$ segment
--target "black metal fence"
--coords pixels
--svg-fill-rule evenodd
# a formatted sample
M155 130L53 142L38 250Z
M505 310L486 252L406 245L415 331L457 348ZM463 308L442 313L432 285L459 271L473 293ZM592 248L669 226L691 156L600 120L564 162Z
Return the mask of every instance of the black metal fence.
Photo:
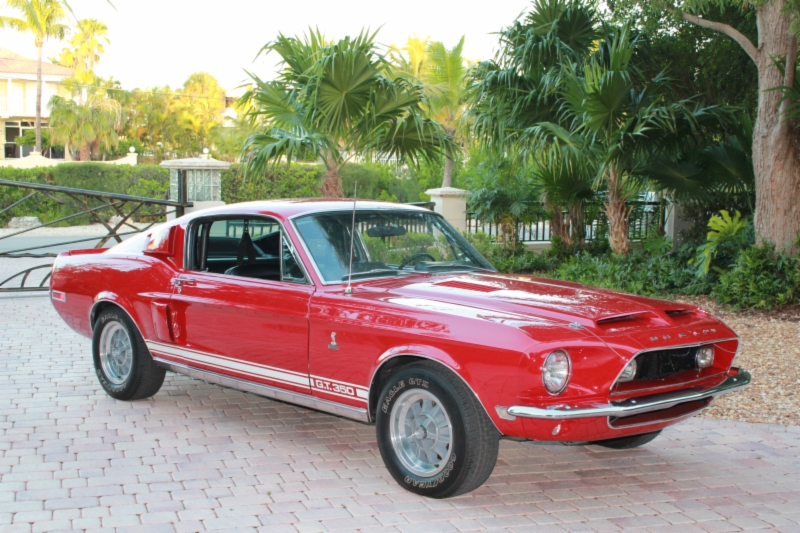
M167 215L182 215L186 207L191 207L192 203L185 200L176 201L81 189L45 184L18 181L0 180L0 187L11 187L33 191L8 206L0 206L0 215L8 212L39 195L50 198L62 206L68 214L60 218L0 236L0 240L14 238L39 228L48 227L80 217L89 217L91 221L102 225L106 231L105 235L94 236L22 247L10 250L0 251L0 258L42 258L55 257L57 253L47 249L85 242L92 243L95 248L102 248L110 241L122 242L123 237L146 231ZM48 291L49 272L40 280L34 279L33 272L52 268L52 264L48 263L24 269L0 281L0 293L23 291ZM145 221L145 225L134 225L131 220L134 216ZM155 208L156 213L143 214L146 207ZM110 214L116 216L114 223L109 220Z
M629 226L629 240L634 241L640 241L657 234L659 228L664 228L665 216L665 206L658 202L635 201L627 204L634 209L631 214ZM518 223L517 232L519 241L525 243L536 243L549 242L551 238L551 227L549 217L542 215L534 215L529 221ZM601 204L593 203L584 207L585 237L589 241L606 238L608 230L608 225L605 213ZM473 213L467 212L467 232L472 234L480 232L487 234L490 238L499 238L503 233L498 223L485 223L477 219Z

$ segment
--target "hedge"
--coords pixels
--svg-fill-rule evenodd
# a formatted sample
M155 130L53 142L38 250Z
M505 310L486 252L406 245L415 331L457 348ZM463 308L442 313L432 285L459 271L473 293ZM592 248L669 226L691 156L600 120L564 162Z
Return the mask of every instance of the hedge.
M156 165L144 165L132 166L88 163L66 163L53 167L44 167L29 169L20 169L8 167L0 167L0 179L58 185L68 187L102 191L156 198L164 198L168 192L169 171ZM42 222L48 222L78 212L73 209L60 204L53 199L42 194L39 194L0 216L0 226L5 226L12 217L35 216ZM6 186L1 186L0 191L0 210L31 193L31 190ZM58 225L77 225L91 223L90 217L86 215L68 220ZM157 207L141 209L140 214L158 211ZM93 199L88 202L93 206L101 205L102 200ZM109 211L102 213L110 218L114 214Z

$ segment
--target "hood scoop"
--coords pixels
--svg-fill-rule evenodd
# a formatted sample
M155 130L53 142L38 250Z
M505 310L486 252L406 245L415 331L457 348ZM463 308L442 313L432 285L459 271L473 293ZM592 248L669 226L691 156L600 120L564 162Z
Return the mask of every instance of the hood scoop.
M477 283L455 279L434 284L438 287L446 287L472 291L486 293L502 290L502 288L491 285Z

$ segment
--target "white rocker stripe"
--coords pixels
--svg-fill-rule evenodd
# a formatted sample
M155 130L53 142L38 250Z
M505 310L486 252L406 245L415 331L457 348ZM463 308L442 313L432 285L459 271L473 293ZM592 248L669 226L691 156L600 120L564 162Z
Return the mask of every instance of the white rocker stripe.
M310 386L308 376L261 365L246 363L219 355L213 355L164 344L146 341L148 349L167 355L177 357L194 362L264 378L281 381L291 384L306 387Z
M296 386L309 387L314 390L335 396L346 398L363 402L367 402L369 397L368 390L364 387L319 376L310 377L305 374L254 363L247 363L229 357L147 340L145 344L151 352L179 358L191 362L203 364L211 367ZM322 387L318 385L318 381L323 381ZM354 394L349 394L348 388L352 390Z

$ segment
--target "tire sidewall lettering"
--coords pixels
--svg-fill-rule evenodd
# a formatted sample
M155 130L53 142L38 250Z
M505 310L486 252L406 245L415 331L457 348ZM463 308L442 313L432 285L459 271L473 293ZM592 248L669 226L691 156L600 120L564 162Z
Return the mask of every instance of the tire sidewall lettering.
M465 447L466 437L457 401L449 391L449 387L434 373L416 369L412 371L402 371L393 377L384 387L379 405L377 422L378 438L381 444L381 451L385 464L396 481L412 492L434 497L458 483L465 473L466 464L462 459L466 451ZM453 425L453 447L452 452L444 469L436 475L429 478L419 477L406 469L394 451L388 434L392 408L400 393L415 388L430 391L438 397L447 411Z

